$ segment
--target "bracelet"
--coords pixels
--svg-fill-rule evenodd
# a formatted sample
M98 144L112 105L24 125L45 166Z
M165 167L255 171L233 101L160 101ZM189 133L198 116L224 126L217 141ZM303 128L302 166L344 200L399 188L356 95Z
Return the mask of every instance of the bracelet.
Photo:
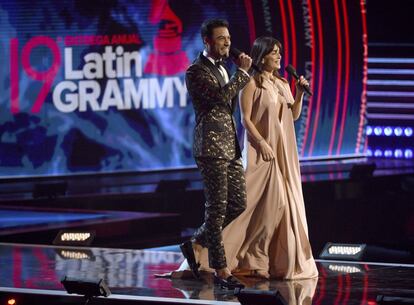
M263 137L256 142L259 144L265 139Z

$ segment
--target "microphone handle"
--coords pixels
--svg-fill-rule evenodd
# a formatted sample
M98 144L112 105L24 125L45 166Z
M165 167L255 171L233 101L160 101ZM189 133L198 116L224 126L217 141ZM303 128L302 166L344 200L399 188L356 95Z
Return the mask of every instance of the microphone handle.
M312 96L313 95L309 87L310 86L302 86L304 89L306 93L307 91L308 95Z
M256 64L252 63L251 66L252 69L259 73L263 72L261 70Z
M310 86L300 86L304 88L305 92L306 92L311 96L313 95L309 87ZM296 74L296 70L295 73L290 74L297 80L299 80L299 77L297 73Z

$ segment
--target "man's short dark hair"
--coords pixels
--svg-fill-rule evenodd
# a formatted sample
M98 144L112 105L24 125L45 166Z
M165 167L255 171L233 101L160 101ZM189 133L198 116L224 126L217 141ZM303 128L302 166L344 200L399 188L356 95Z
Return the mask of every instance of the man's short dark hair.
M201 26L201 31L200 29L201 34L201 38L204 39L205 37L210 38L212 37L213 30L216 28L220 27L224 27L228 28L229 26L229 24L227 20L223 19L207 19L209 20L205 20Z

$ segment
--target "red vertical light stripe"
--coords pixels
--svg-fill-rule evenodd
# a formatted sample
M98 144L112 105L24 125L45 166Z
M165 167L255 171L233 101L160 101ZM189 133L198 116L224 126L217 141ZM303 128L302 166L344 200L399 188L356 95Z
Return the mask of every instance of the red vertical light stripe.
M339 111L340 96L341 90L342 62L342 40L340 20L339 14L339 10L337 0L333 0L334 5L335 19L336 28L337 44L337 63L338 61L337 70L337 77L336 92L334 112L334 116L333 120L330 140L329 144L328 155L331 155L333 148L335 140L337 126L337 122Z
M292 53L292 64L295 68L297 64L297 53L296 55L297 50L296 41L296 31L294 13L292 5L292 1L287 1L288 7L289 17L291 32L292 50L291 55ZM295 93L295 87L294 83L292 83L291 88L292 92Z
M368 287L369 279L368 281L368 276L365 272L363 280L363 288L361 302L360 304L362 305L366 305L367 303L368 291Z
M50 263L49 257L45 254L44 250L39 248L35 248L31 251L33 251L33 257L38 265L39 265L40 273L39 275L35 275L26 278L26 288L38 288L43 286L38 280L39 277L45 279L47 279L47 283L48 287L52 287L57 288L61 286L54 269Z
M319 285L319 295L317 299L316 299L314 303L315 305L319 305L321 304L326 292L326 280L327 274L324 267L320 268L319 282L318 287Z
M345 35L345 72L344 95L344 100L342 108L341 126L339 136L337 149L336 154L339 155L342 147L344 130L345 126L348 102L349 85L350 63L350 48L349 31L349 27L347 9L346 2L343 0L341 0L344 21Z
M365 139L363 151L365 153L367 151L368 147L368 138L369 137L365 136ZM358 152L357 150L356 152ZM358 148L359 150L359 147Z
M281 12L281 16L283 35L283 43L284 53L282 58L283 64L283 66L286 66L289 62L289 51L288 38L288 34L286 12L283 0L279 0L279 3ZM285 75L283 76L287 77L287 74L285 70Z
M310 0L308 0L309 17L310 21L311 29L311 37L312 41L311 56L312 67L311 69L312 77L311 86L311 90L314 91L315 70L316 54L316 50L314 29L313 16L312 6L311 5ZM308 135L310 128L310 123L312 115L313 99L313 97L309 97L308 114L306 121L305 132L303 140L302 150L301 152L301 156L304 156Z
M340 273L337 277L338 282L337 289L337 295L334 302L334 305L339 305L339 303L342 297L343 291L343 281L342 276Z
M21 248L19 247L13 247L12 254L12 271L13 269L12 276L13 286L17 288L19 288L23 287L22 280L22 259Z
M351 277L349 273L345 275L345 280L346 284L345 291L345 296L344 296L342 304L345 305L347 305L350 296L351 290Z
M320 9L319 0L316 0L315 3L317 22L318 34L318 55L319 59L318 76L317 103L316 101L315 115L314 124L312 134L312 138L310 144L309 151L309 155L312 155L316 136L319 121L320 107L322 94L323 74L323 66L324 58L323 45L323 41L322 22Z
M355 149L355 153L359 153L361 142L362 142L364 122L365 122L366 104L367 82L367 77L368 55L368 41L367 34L366 13L365 0L360 0L361 15L362 29L362 34L363 56L363 76L362 83L361 104L358 131L356 145ZM367 137L365 137L365 141L364 152L366 151L367 145Z
M255 26L253 10L251 2L251 0L244 0L246 11L248 21L249 31L250 44L252 45L256 37Z
M296 51L297 53L296 38L296 33L295 20L294 13L291 1L287 1L288 5L289 18L291 31L292 46L292 50L291 55L292 53L292 64L295 68L297 63L297 58Z
M11 86L10 90L11 98L11 112L16 115L19 111L19 75L18 48L18 40L17 38L13 38L10 42L10 78Z

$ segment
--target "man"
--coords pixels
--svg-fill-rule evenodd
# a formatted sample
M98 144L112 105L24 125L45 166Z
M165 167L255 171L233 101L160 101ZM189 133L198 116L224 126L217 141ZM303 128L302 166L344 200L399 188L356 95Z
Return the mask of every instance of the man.
M231 41L227 21L220 19L212 19L204 22L201 27L201 35L205 49L187 70L186 75L186 83L188 91L192 99L196 117L193 152L204 182L205 204L205 219L203 224L195 233L191 240L182 244L181 249L195 277L199 278L198 267L194 253L204 247L208 247L209 264L211 268L215 269L215 282L223 287L232 289L243 286L232 276L227 264L222 239L222 229L245 210L246 205L245 182L240 149L237 138L234 119L232 114L237 104L238 93L248 82L250 77L247 72L251 65L251 58L243 53L234 61L239 68L230 78L228 70L222 65L223 59L229 58L229 53Z

